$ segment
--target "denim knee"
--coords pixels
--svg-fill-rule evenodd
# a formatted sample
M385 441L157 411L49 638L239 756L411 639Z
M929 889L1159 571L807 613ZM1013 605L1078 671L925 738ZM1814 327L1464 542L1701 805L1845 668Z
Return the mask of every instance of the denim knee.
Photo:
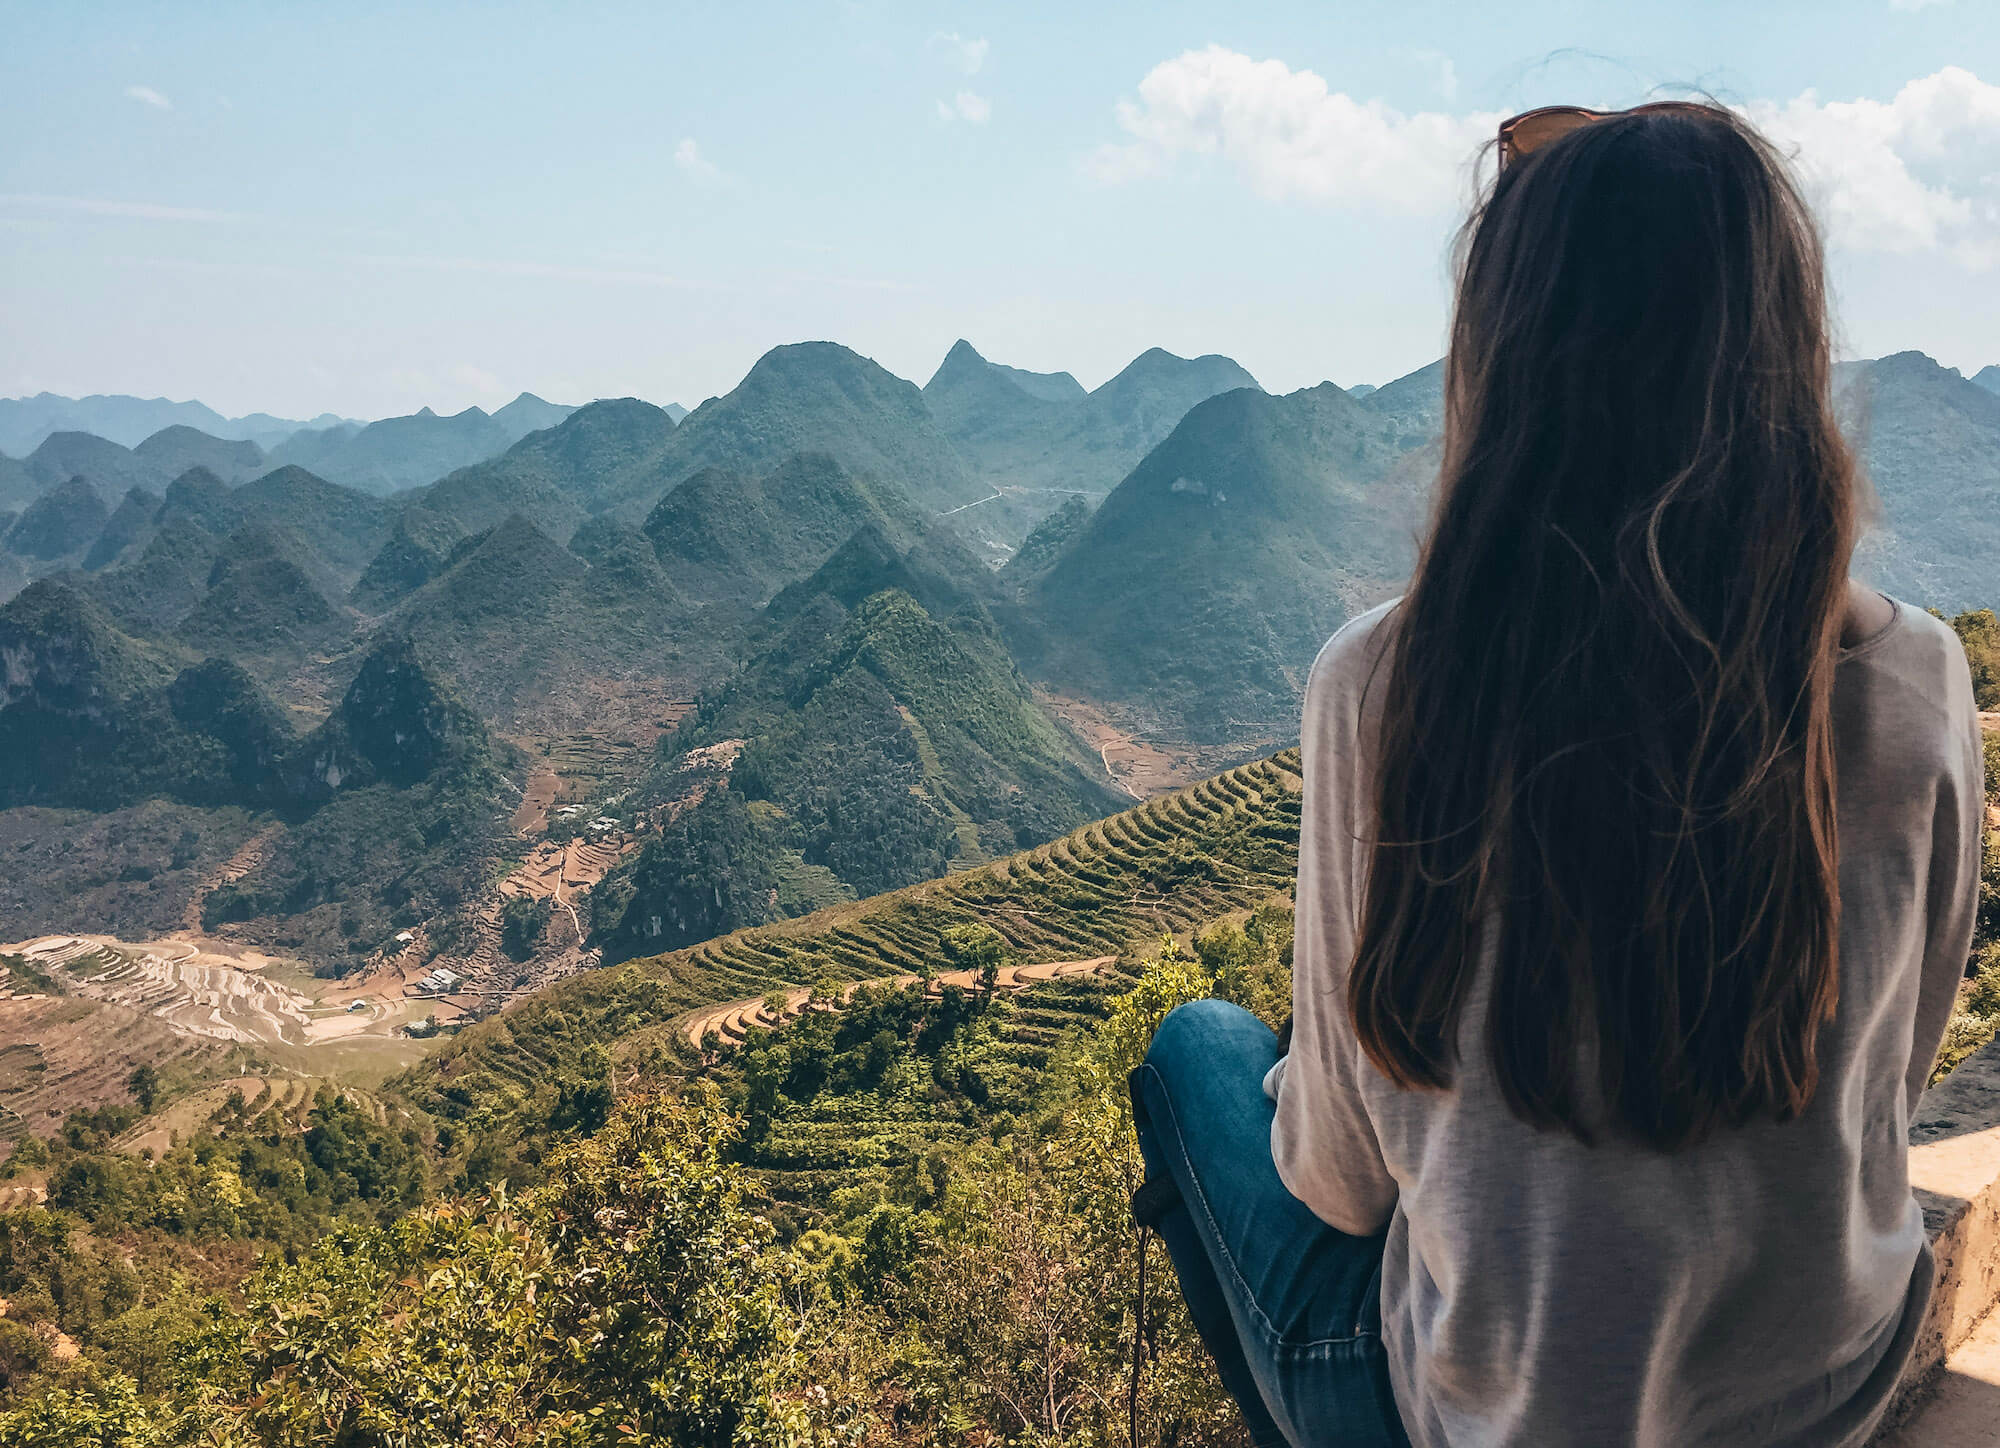
M1235 1050L1254 1050L1276 1040L1269 1028L1244 1008L1218 998L1206 998L1184 1003L1168 1013L1157 1028L1147 1052L1146 1062L1171 1080L1183 1066L1211 1067L1219 1055Z

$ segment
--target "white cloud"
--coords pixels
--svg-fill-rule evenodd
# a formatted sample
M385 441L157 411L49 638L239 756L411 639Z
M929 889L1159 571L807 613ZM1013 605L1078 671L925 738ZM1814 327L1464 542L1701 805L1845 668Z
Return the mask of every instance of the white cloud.
M170 110L174 107L168 97L152 87L141 85L133 85L125 88L123 94L128 98L158 109Z
M1901 255L1940 252L1973 270L2000 266L2000 88L1959 67L1948 67L1906 84L1892 100L1823 101L1811 90L1785 102L1753 102L1744 109L1751 119L1791 153L1836 246Z
M1102 146L1085 158L1085 171L1105 184L1170 173L1189 159L1220 158L1263 198L1415 214L1440 214L1468 200L1472 163L1502 117L1498 114L1405 113L1331 89L1318 74L1211 46L1161 63L1141 81L1137 100L1118 104L1117 123L1128 139ZM1812 90L1787 101L1752 101L1742 110L1794 158L1835 245L1858 251L1941 254L1973 270L2000 266L2000 89L1962 68L1948 67L1906 84L1891 100L1824 101ZM1456 78L1441 70L1441 85Z
M932 52L940 55L950 64L968 76L978 73L982 67L990 45L985 38L967 39L954 32L936 32L930 39L928 46Z
M696 141L691 138L683 138L676 147L673 155L674 165L697 181L707 182L719 179L720 173L715 164L703 157Z
M1464 200L1472 157L1502 118L1497 114L1403 113L1378 100L1361 101L1330 89L1318 74L1211 46L1161 63L1140 82L1138 100L1119 103L1116 119L1131 140L1102 146L1085 162L1088 173L1107 183L1167 173L1184 157L1217 156L1241 172L1259 195L1275 200L1295 199L1419 214L1444 210Z
M962 120L972 124L984 124L990 119L991 105L989 100L969 90L960 90L950 102L939 100L935 105L940 119L947 121Z
M158 220L210 222L230 222L246 219L238 214L204 209L115 200L18 193L0 193L0 207L63 212L98 216Z

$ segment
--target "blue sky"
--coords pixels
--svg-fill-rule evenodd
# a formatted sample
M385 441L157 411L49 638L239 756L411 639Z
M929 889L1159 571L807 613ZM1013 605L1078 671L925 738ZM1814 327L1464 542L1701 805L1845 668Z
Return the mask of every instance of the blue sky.
M760 352L782 341L831 337L920 382L961 334L995 360L1101 381L1146 346L1234 355L1271 388L1387 380L1436 356L1445 326L1448 241L1474 149L1496 115L1551 101L1628 104L1670 85L1697 85L1747 109L1794 146L1829 220L1845 349L1854 356L1917 347L1967 371L2000 359L2000 5L1991 0L1867 0L1863 3L1329 3L486 5L0 3L0 393L112 391L199 398L227 412L372 415L501 403L523 388L563 401L629 394L690 404L731 387Z

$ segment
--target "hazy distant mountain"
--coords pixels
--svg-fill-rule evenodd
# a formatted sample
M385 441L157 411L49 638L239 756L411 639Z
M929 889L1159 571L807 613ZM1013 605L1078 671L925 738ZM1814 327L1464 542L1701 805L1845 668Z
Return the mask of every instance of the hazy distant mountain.
M533 394L524 391L511 402L492 413L492 419L506 435L510 446L531 433L556 426L576 410L574 406L550 403Z
M1200 401L1224 391L1258 385L1250 374L1228 358L1213 355L1185 360L1155 347L1089 394L1068 373L1040 374L992 363L960 339L924 388L924 396L939 424L980 481L1003 495L959 520L961 528L987 538L1004 550L1018 545L1037 522L1074 494L1094 502L1108 491Z
M144 399L121 395L96 395L75 399L45 392L30 398L0 399L0 451L21 457L34 449L50 434L63 431L84 431L131 448L168 426L189 426L217 438L253 440L268 448L301 428L331 426L343 420L326 413L310 422L286 420L261 413L233 419L225 418L199 402L172 402L162 398Z
M677 424L686 418L689 410L680 404L671 402L664 405L663 409L672 421Z
M176 425L161 430L142 441L132 450L135 457L158 470L166 480L175 478L195 466L207 467L227 482L238 482L259 472L264 464L264 450L254 441L224 439L184 425Z
M112 514L101 493L89 480L80 475L49 489L24 510L8 531L5 541L8 552L42 563L83 554Z
M138 456L133 450L93 434L69 431L52 433L25 460L26 469L45 489L80 475L114 497L133 485L161 488L174 476L163 467Z
M1359 402L1330 383L1281 397L1243 388L1204 401L1117 487L1027 592L1034 626L1016 639L1025 654L1058 684L1147 706L1199 740L1283 738L1293 732L1306 669L1319 646L1344 618L1378 600L1408 569L1421 485L1397 467L1412 451L1397 417L1370 408L1392 388Z
M385 419L357 428L351 425L297 433L271 451L270 463L297 465L326 479L379 496L426 484L458 469L502 453L522 436L475 406L443 418L427 407L412 415Z
M21 460L0 453L0 510L17 512L26 506L45 489L41 480L33 475Z
M634 398L599 400L574 411L555 427L525 437L500 456L448 474L416 496L425 508L467 533L482 532L518 512L560 543L590 514L591 505L618 478L656 468L674 438L675 424L668 411Z
M2000 396L1918 352L1907 352L1843 368L1843 411L1881 505L1881 518L1857 552L1856 571L1875 585L1914 603L1950 611L2000 605Z
M1970 379L1973 383L1996 393L2000 393L2000 364L1989 364L1983 368Z
M631 522L644 518L665 493L706 466L758 475L798 452L822 452L854 475L893 484L923 508L937 513L976 500L982 492L933 418L919 389L871 361L833 342L810 342L778 347L765 354L731 393L703 403L680 424L656 465L614 478L592 510L613 510Z

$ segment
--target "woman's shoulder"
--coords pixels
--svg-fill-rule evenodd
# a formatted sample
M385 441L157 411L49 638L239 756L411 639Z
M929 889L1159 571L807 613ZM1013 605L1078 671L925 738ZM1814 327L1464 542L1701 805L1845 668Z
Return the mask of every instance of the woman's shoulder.
M1306 734L1313 734L1312 720L1332 716L1353 720L1371 681L1376 679L1383 663L1387 644L1393 633L1399 596L1351 618L1321 647L1312 664L1305 693Z
M1375 668L1393 631L1395 612L1402 600L1398 596L1351 618L1338 629L1319 650L1311 669L1311 684L1325 685L1351 678L1358 682Z
M1948 622L1906 602L1881 594L1891 610L1890 616L1859 640L1840 649L1841 665L1892 682L1900 691L1909 691L1952 713L1972 713L1973 707L1969 665L1960 638Z

